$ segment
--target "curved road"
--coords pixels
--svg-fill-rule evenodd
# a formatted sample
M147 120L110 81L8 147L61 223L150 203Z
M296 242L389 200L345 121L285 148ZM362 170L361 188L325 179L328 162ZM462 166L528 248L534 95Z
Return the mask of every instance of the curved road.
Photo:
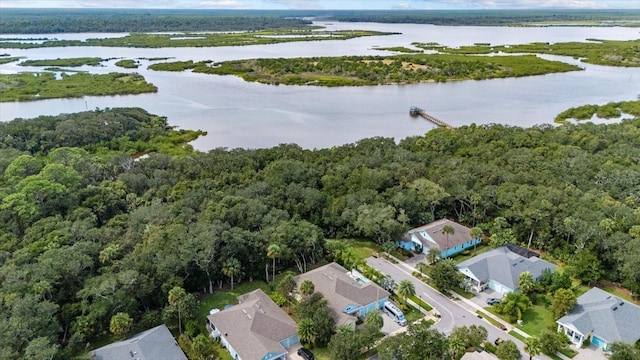
M478 317L475 313L459 305L458 301L454 301L422 282L412 276L411 271L404 266L390 263L387 259L370 257L366 259L367 264L384 274L389 276L397 283L406 279L410 280L415 286L416 294L437 310L441 314L441 319L432 327L449 335L453 328L457 326L462 326L479 325L485 327L488 332L487 340L492 342L499 337L508 340L514 341L522 353L524 358L529 356L523 350L524 344L519 340L513 337L506 332L497 328L490 323L483 319ZM546 355L538 355L533 359L549 359Z

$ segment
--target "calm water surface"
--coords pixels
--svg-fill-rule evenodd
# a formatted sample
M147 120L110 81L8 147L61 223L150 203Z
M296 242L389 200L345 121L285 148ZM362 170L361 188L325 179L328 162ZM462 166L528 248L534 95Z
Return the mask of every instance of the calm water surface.
M306 148L317 148L350 143L366 137L379 136L392 137L399 140L407 136L422 135L434 126L424 120L410 118L407 113L411 105L421 106L433 115L454 125L498 123L522 126L551 123L555 115L569 107L635 99L640 92L640 69L607 67L583 64L571 58L544 56L550 59L569 62L585 67L584 71L523 78L391 86L332 88L293 86L272 86L246 82L236 77L187 73L155 72L146 69L148 61L141 61L143 67L133 70L117 68L114 59L102 67L81 67L94 73L138 71L159 88L158 94L47 100L33 102L0 104L0 121L111 107L138 106L156 114L166 116L170 124L186 129L202 129L209 133L192 144L198 149L205 151L216 147L243 148L269 147L282 143L296 143ZM450 46L470 45L474 43L511 44L540 41L549 42L584 41L589 38L625 40L640 38L639 29L578 27L548 28L456 27L421 25L332 22L326 26L331 29L364 29L401 32L401 35L369 37L342 41L330 41L237 47L140 49L87 47L53 48L22 50L0 49L14 56L24 56L30 59L43 59L91 56L107 58L171 57L175 60L223 60L265 57L292 57L388 54L374 47L408 46L413 42L435 42ZM34 68L6 64L0 67L2 73L38 70ZM74 34L74 38L103 37L103 34Z

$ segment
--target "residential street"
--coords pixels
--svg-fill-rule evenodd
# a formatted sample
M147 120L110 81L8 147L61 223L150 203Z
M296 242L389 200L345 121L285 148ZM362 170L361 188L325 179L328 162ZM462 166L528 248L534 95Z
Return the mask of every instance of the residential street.
M374 268L386 275L390 275L396 283L408 278L415 286L416 294L436 309L441 315L441 319L433 327L448 335L455 326L482 325L488 330L488 335L487 340L492 342L499 337L508 340L514 341L524 356L528 358L523 349L524 345L521 341L511 336L505 331L500 330L485 320L480 318L475 314L475 310L466 308L466 304L460 303L460 300L452 300L434 289L415 278L411 274L411 270L405 265L391 263L385 259L371 257L366 259L367 263ZM538 355L533 359L549 359L546 355Z

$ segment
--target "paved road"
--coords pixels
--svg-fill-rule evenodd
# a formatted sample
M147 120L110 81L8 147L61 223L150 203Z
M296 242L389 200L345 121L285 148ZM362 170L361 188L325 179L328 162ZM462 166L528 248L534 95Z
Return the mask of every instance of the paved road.
M523 343L506 332L497 328L485 320L477 317L475 313L461 306L458 301L454 301L427 285L412 276L410 271L403 266L391 263L385 259L371 257L366 260L369 265L386 275L388 275L397 283L405 279L409 279L414 284L417 296L419 296L436 309L441 315L441 319L433 327L443 332L448 335L455 326L482 325L488 330L488 340L492 342L499 337L507 340L511 340L515 342L525 358L529 356L523 350ZM533 359L550 359L543 355L539 355Z

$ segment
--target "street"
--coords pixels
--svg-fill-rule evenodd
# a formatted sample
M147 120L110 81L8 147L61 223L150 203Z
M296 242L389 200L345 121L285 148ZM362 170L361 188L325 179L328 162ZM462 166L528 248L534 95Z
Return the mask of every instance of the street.
M389 276L397 283L405 279L409 279L415 286L416 294L437 310L440 314L441 318L433 327L443 332L448 335L454 327L459 326L479 325L485 327L488 332L487 340L492 342L499 337L505 340L510 340L514 341L524 356L524 344L504 331L497 328L485 320L480 318L472 311L460 305L457 300L455 301L449 298L422 282L412 276L410 270L404 266L399 264L393 264L385 259L371 257L366 259L368 265ZM546 355L538 355L533 359L549 359Z

